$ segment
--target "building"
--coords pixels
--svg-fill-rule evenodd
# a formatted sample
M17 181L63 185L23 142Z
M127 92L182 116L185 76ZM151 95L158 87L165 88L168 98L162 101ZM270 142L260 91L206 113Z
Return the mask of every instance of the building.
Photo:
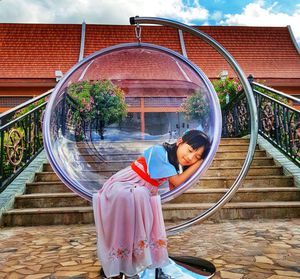
M121 43L136 42L135 27L128 25L122 26L118 25L66 24L9 24L1 23L0 28L0 55L1 59L0 76L0 94L1 98L0 109L3 111L41 93L53 88L62 75L81 59L100 49ZM280 90L295 96L300 95L300 53L289 26L285 27L253 27L231 26L202 26L197 28L205 32L224 46L236 60L246 75L252 74L256 80L276 89ZM235 76L225 59L210 46L197 38L185 33L181 36L177 29L160 26L142 26L142 42L157 44L187 55L190 60L200 67L211 80L217 78L222 71L228 72L229 76Z

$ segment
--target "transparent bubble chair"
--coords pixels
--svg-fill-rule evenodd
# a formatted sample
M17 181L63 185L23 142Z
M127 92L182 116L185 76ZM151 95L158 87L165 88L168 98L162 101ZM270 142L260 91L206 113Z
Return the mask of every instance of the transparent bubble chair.
M208 136L211 147L206 158L196 172L178 187L171 190L168 183L162 184L159 190L162 203L166 203L178 197L198 181L212 163L220 142L222 127L222 118L218 97L210 81L200 69L185 57L175 51L153 44L138 42L116 45L96 52L85 58L68 71L55 88L48 103L44 117L43 126L44 145L48 159L53 169L66 186L83 198L92 201L93 194L97 192L112 174L127 166L138 157L150 146L166 142L172 144L190 130L200 130ZM136 17L129 20L140 31L140 24L155 24L173 27L189 33L211 45L225 58L235 71L243 86L248 100L251 116L251 134L247 156L238 176L226 193L213 206L182 223L173 225L167 228L167 233L171 234L176 233L203 221L218 211L230 200L237 190L248 170L253 156L256 142L257 130L256 112L251 88L241 69L228 52L218 43L203 32L183 24L165 19ZM170 264L161 270L146 270L139 274L140 278L180 278L202 278L211 278L215 272L215 267L209 261L184 256L171 258Z

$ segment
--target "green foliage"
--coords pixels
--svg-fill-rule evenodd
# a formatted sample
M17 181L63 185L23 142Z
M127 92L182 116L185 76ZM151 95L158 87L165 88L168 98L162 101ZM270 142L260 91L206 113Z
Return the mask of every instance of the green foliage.
M236 96L241 92L243 91L243 88L240 82L236 79L231 79L227 77L223 81L222 79L214 80L212 83L218 96L221 108L222 108Z
M44 103L48 100L48 97L44 97L46 98L43 98L35 102L30 104L24 108L16 112L14 116L13 115L13 119L15 119L23 115L32 110L40 105Z
M208 115L209 109L209 105L206 96L201 92L199 91L194 94L188 97L182 105L181 108L185 115L188 120L194 120L205 119ZM243 89L239 81L232 79L227 78L223 80L219 79L212 82L218 96L221 107L222 108L236 96L243 91Z
M73 108L73 114L74 120L90 122L94 120L98 121L99 132L102 138L104 130L104 127L120 121L127 115L127 106L125 102L125 94L122 89L115 85L110 80L99 80L95 81L84 81L71 84L67 90L69 98L69 103Z
M3 146L4 146L2 154L3 174L3 178L5 179L11 175L13 171L13 165L9 162L9 157L13 158L17 158L14 156L19 155L24 152L26 151L24 149L21 153L21 143L17 142L15 138L8 138L8 136L11 130L14 129L19 133L21 142L24 142L25 133L23 128L19 127L15 127L10 130L7 130L3 131ZM0 138L0 145L2 145L2 141ZM19 165L22 166L22 163Z
M127 114L127 106L125 102L125 95L123 91L118 87L112 84L110 81L106 80L107 81L97 81L92 88L91 92L94 99L97 117L98 117L104 121L105 125L109 125L118 121L122 120Z
M91 120L96 117L101 119L105 124L105 125L109 125L118 121L125 117L127 108L125 101L125 95L123 91L119 87L115 85L110 81L106 80L100 82L99 80L94 82L86 81L75 83L69 86L68 91L68 95L71 97L73 104L76 104L76 111L73 113L77 113L80 118L84 118L86 120Z
M287 98L283 97L276 93L274 93L270 91L259 86L254 85L253 89L254 89L268 96L285 104L289 104L289 100ZM263 85L265 85L265 82L263 81L259 81L257 82Z
M190 96L182 103L181 108L187 119L188 120L198 120L200 119L205 120L208 115L209 111L209 107L208 102L206 97L201 91L197 91L197 92Z

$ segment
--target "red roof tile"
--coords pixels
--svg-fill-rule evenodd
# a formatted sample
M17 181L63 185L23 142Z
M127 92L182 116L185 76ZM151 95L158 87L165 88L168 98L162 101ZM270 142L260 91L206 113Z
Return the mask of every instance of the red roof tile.
M1 61L0 78L55 78L54 71L59 69L64 73L78 61L80 47L81 25L65 24L0 24L0 57ZM287 27L244 27L222 26L203 26L198 28L211 36L226 48L241 66L246 75L251 73L255 78L264 79L298 79L300 85L300 56L293 43ZM121 43L136 42L134 26L104 25L86 25L86 32L84 57L102 48ZM225 59L221 56L209 45L193 36L185 33L184 37L188 58L200 67L209 78L215 78L223 70L228 70L231 76L233 73ZM142 26L142 41L159 45L181 52L178 33L175 29L159 26Z
M55 70L59 70L66 72L70 67L78 61L81 30L81 25L49 24L0 24L0 55L1 59L0 78L53 78Z

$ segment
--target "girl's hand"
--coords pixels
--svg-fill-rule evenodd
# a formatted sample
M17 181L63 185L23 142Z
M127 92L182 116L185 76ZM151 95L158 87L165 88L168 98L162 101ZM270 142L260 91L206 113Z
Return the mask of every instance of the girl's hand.
M185 181L192 175L196 172L196 170L200 167L203 162L203 159L200 159L190 166L184 171L180 174L179 174L169 177L169 182L175 187L179 186L181 184Z
M199 167L202 165L203 161L203 159L201 159L197 161L192 165L195 165Z

